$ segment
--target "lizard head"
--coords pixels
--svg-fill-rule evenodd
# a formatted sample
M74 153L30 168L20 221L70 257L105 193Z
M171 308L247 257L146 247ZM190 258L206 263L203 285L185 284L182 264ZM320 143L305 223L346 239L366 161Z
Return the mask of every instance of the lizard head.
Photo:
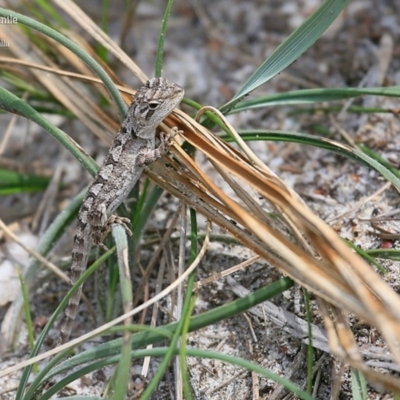
M180 86L175 83L171 82L164 78L152 78L145 83L137 92L135 97L131 105L128 110L127 121L128 129L131 128L133 134L143 139L149 139L154 138L156 128L173 110L181 101L184 95L184 91Z

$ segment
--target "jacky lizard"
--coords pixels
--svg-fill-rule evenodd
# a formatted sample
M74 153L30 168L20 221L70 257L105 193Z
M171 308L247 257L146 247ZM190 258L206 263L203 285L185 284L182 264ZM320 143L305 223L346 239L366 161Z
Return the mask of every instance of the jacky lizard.
M122 203L139 179L146 165L150 164L164 155L168 150L173 136L177 133L181 133L175 126L169 135L162 135L159 147L155 149L155 135L157 126L166 118L181 101L185 91L178 85L163 78L151 78L138 91L128 110L127 115L102 165L89 188L80 210L73 244L70 282L73 286L85 270L92 244L100 245L110 230L113 223L120 223L130 232L127 224L131 222L127 219L112 215L118 206ZM82 285L70 299L65 311L65 315L61 327L61 336L58 344L68 342L77 313L82 291Z

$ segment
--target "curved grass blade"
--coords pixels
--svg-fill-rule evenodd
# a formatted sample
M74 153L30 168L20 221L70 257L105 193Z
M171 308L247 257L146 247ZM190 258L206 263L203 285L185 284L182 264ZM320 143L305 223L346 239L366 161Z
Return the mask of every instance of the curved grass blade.
M279 294L293 286L293 281L288 278L282 278L267 286L263 287L244 297L191 318L189 328L189 332L195 331L204 327L241 313L254 306ZM50 372L45 379L49 379L58 374L70 370L84 363L90 362L99 358L109 357L120 354L121 349L122 339L117 339L100 345L76 355L65 361ZM178 324L177 322L153 329L148 329L132 336L132 348L135 349L151 344L155 344L165 340L167 331L172 332L176 331Z
M75 217L86 192L86 188L70 203L66 210L59 214L43 236L36 250L36 251L43 256L47 255L54 246L58 239ZM18 322L21 318L22 305L22 296L18 296L14 303L14 312L11 320L9 329L13 332L12 336L15 337L17 333L15 333L19 326ZM25 285L29 291L32 286L34 279L37 275L40 263L37 259L32 259L25 274ZM20 381L19 387L22 394L28 379L32 368L28 367L24 369ZM31 357L36 355L40 349L41 343L39 344L40 340L44 340L40 336L31 354ZM50 320L48 323L50 328ZM42 330L45 331L46 327ZM18 389L17 395L20 390Z
M255 372L282 385L301 399L306 400L314 400L314 397L304 391L298 386L289 380L282 377L254 363L241 358L227 355L217 352L193 349L187 349L187 356L192 357L205 358L219 360L225 363L235 365L247 370ZM41 397L41 400L47 400L58 391L73 381L91 372L111 364L118 362L120 355L110 357L85 366L79 370L75 371L58 382ZM132 359L139 359L147 356L156 357L165 357L169 349L167 348L155 348L151 349L141 350L131 352ZM174 355L179 355L179 349L175 349Z
M94 176L97 171L98 167L95 161L90 157L82 152L67 134L52 124L32 107L27 103L6 89L0 86L0 108L12 113L24 116L26 118L35 122L49 133L65 147L82 165L86 169Z
M354 148L342 143L336 142L330 139L315 136L303 133L299 133L286 131L258 130L245 130L239 132L244 141L264 140L273 141L294 142L326 149L353 160L357 162L361 162L365 165L377 171L395 186L400 189L400 172L394 168L388 165L383 165L383 163L371 157L361 148ZM223 139L227 141L231 141L234 139L224 135Z
M24 379L19 382L18 390L16 394L15 400L30 400L34 398L38 397L39 393L43 392L43 388L48 381L44 378L60 360L62 360L72 350L66 350L59 353L52 358L42 369L35 377L33 382L25 392L26 386L26 380ZM26 370L30 373L31 368L29 366L25 368L23 375L24 376ZM25 378L29 377L27 374Z
M297 108L288 112L287 115L289 117L297 115L307 114L326 113L337 113L343 110L343 105L332 105L328 107L319 105L314 107L305 107ZM388 108L376 107L372 107L356 106L352 105L347 108L347 113L360 114L374 114L378 113L391 114L397 114L397 110Z
M351 248L368 262L376 267L379 272L383 274L387 273L387 269L382 265L376 261L375 262L375 258L371 256L368 252L355 245L354 243L349 240L345 239L343 239Z
M31 358L38 354L43 343L51 327L63 310L72 296L89 276L98 268L99 268L106 259L114 252L115 248L113 247L96 260L80 277L61 302L51 317L42 331L37 341L33 350L30 355ZM44 376L41 372L33 381L30 386L28 392L24 395L24 400L30 399L35 390L39 387ZM24 392L31 370L31 364L25 368L22 376L17 394ZM69 352L69 350L62 353L65 354Z
M252 109L282 105L290 105L328 102L342 100L365 95L372 95L394 97L400 97L400 86L394 86L390 87L364 88L334 88L308 89L285 92L286 93L279 93L247 101L244 101L237 105L230 113L235 113Z
M321 6L298 28L280 45L254 73L230 101L220 108L221 112L226 112L234 107L241 99L260 86L265 83L278 74L292 63L298 58L318 40L323 33L334 21L351 0L325 0Z
M186 333L190 323L190 316L192 315L195 299L192 303L192 295L196 273L194 270L188 278L185 292L185 296L180 314L180 319L169 345L168 350L153 378L141 396L143 400L149 400L153 395L155 391L166 371L173 357L177 350L179 339L181 339L181 352L186 353L186 340L185 342ZM193 262L197 255L193 252L197 247L197 240L192 239L197 239L196 235L197 231L193 228L197 228L197 222L195 219L194 211L191 211L191 222L195 221L194 227L192 224L191 237L192 241L191 246L191 262ZM181 355L181 361L187 360ZM181 363L181 369L185 364ZM187 395L186 398L190 398Z

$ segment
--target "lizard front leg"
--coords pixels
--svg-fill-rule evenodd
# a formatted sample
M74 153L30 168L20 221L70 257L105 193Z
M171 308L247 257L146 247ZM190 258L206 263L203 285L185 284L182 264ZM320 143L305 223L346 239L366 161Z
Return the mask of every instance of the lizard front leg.
M156 161L167 153L169 148L173 143L172 139L178 134L184 133L176 127L173 127L168 134L162 132L160 136L160 140L161 142L158 148L151 150L144 148L140 150L136 159L136 165L143 167L148 165Z

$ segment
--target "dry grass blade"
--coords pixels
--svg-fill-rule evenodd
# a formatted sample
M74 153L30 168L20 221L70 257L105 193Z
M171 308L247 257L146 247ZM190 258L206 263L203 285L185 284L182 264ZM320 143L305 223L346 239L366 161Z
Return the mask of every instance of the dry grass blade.
M345 362L350 364L355 368L363 372L370 382L374 383L379 390L383 389L398 392L400 389L400 382L395 377L385 374L381 374L368 368L362 361L362 358L359 352L352 333L348 324L347 319L343 312L330 304L326 303L322 299L318 299L318 304L323 314L328 336L330 348L333 353ZM329 313L333 314L333 317L329 318Z
M102 45L116 57L133 72L133 74L139 78L142 83L146 82L147 77L126 53L97 25L73 2L69 0L63 1L56 0L54 3L56 4L67 14L99 43Z
M23 244L13 232L8 228L0 218L0 231L3 231L7 237L8 237L20 246L30 255L38 260L50 270L66 282L69 282L69 277L56 266L52 263L47 260L41 255L34 250L30 248Z
M12 132L17 120L18 116L16 115L14 115L11 120L8 126L0 143L0 156L2 155L5 149L6 148ZM25 95L24 98L26 97Z
M19 239L7 226L0 218L0 232L4 232L5 235L11 240L18 244L22 248L31 256L41 262L47 269L51 271L66 283L69 283L70 279L63 271L36 251L22 243ZM95 315L92 308L90 303L85 294L83 294L82 298L86 305L93 319L95 319ZM3 334L3 344L8 342L12 339ZM12 314L18 314L19 310L12 308ZM9 332L13 332L15 329L9 329Z
M266 259L286 274L330 303L340 308L356 314L381 331L396 359L400 362L400 355L397 338L400 337L400 318L397 311L400 306L400 299L392 289L357 255L350 249L330 227L310 211L303 201L277 177L266 170L253 165L238 152L183 113L179 112L180 120L180 128L185 130L185 139L197 149L203 152L221 170L249 185L254 190L259 193L291 221L313 246L313 250L310 254L306 248L293 242L287 235L268 225L266 217L257 215L258 209L237 202L228 196L179 148L175 148L174 155L184 166L180 166L171 160L162 167L155 165L153 170L148 173L160 185L189 204L241 240L259 255ZM353 347L348 345L349 335L339 335L340 346L353 366L359 367L360 359ZM244 199L242 190L237 190L238 197ZM241 227L230 223L229 218L239 223ZM230 185L235 190L238 186ZM321 258L314 257L314 253Z
M365 373L368 378L392 390L400 390L400 383L395 379L372 371L365 366L343 311L352 312L381 331L396 360L400 364L399 340L400 336L400 298L370 267L366 262L348 248L334 231L305 205L302 199L251 153L245 143L236 135L241 152L227 144L183 112L177 112L166 120L162 127L177 125L185 131L185 139L211 161L220 177L228 184L235 194L235 199L226 194L194 161L181 147L175 145L172 151L174 158L164 158L150 167L146 173L153 181L221 227L225 229L258 255L317 295L321 311L324 317L332 351L344 360ZM111 137L106 133L106 128L116 132L118 124L104 113L98 105L98 95L93 96L76 78L63 77L32 69L27 73L43 85L61 103L72 112L93 132L109 144ZM147 78L133 61L90 19L73 2L56 0L55 3L110 52L121 60L142 82ZM0 27L0 36L11 44L10 48L21 61L32 66L43 65L43 69L57 70L57 66L20 31L11 26ZM89 77L91 73L76 57L61 46L52 42L51 48L74 69ZM96 334L93 332L57 350L79 343ZM266 211L265 202L270 211L280 214L280 219L271 218ZM119 81L111 70L104 66L114 81ZM83 47L93 54L86 42L80 41ZM256 194L252 197L244 185ZM98 93L106 97L103 87Z
M107 93L103 86L103 82L98 78L69 71L62 70L56 69L52 67L48 67L44 65L29 62L15 58L0 56L0 63L5 64L1 66L4 70L8 69L8 70L16 72L14 69L8 66L13 64L18 65L29 67L29 69L38 69L44 71L49 72L53 74L77 79L81 81L99 84L99 90L103 90L103 93ZM135 94L135 90L126 87L121 85L115 85L122 93L128 94L130 98ZM79 64L82 65L82 63Z
M202 247L195 259L182 275L178 277L175 281L152 298L129 312L124 314L119 317L80 337L51 350L29 359L18 364L0 371L0 378L13 372L52 356L60 352L78 345L106 331L112 327L139 313L143 310L156 303L173 291L186 280L191 273L195 270L206 253L209 243L209 238L211 230L211 223L208 223L206 235Z
M107 138L103 129L99 127L98 121L101 121L104 114L96 103L89 95L85 88L66 78L61 78L57 76L36 70L32 70L31 73L35 79L39 81L55 98L78 117L90 130L103 139ZM27 62L49 66L55 69L57 68L56 64L42 51L31 42L29 49L26 48L27 38L18 27L9 27L4 29L4 26L0 26L0 34L8 40L13 53L19 58ZM69 52L69 59L74 58L73 54ZM52 42L52 46L55 50L57 47Z
M202 286L207 285L235 273L236 272L246 268L250 266L254 263L260 259L260 257L259 256L255 256L233 267L227 269L221 272L215 273L210 276L207 278L197 282L195 285L195 289L197 290L201 288Z

